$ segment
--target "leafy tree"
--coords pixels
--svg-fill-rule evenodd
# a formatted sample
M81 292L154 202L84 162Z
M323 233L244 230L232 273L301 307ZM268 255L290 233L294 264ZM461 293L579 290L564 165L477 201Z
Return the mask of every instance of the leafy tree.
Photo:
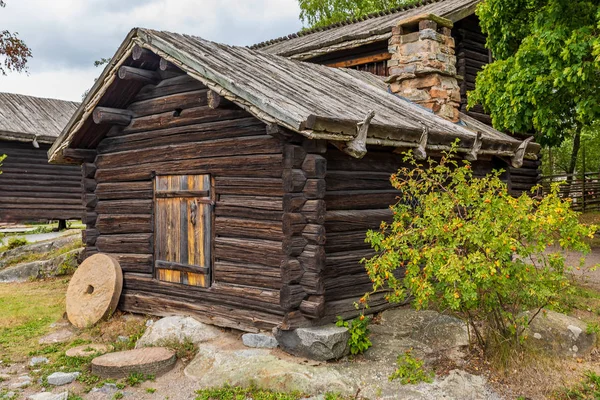
M2 162L5 160L6 156L7 155L0 155L0 167L2 167ZM0 175L2 173L1 169L0 171Z
M542 144L552 146L558 145L568 138L572 138L572 149L567 171L571 174L575 170L583 129L591 126L600 118L600 98L596 95L600 85L600 42L599 37L600 5L597 0L484 0L477 9L483 31L487 36L487 44L495 60L477 75L476 88L469 96L469 105L480 103L491 114L494 126L498 129L517 133L536 132L536 140Z
M27 67L26 65L28 60L32 55L30 50L22 40L18 38L18 33L12 33L7 30L2 30L0 33L0 59L4 59L0 63L0 75L6 75L8 71L14 71L18 72L25 71ZM0 0L0 8L2 8L6 5L4 1Z
M569 274L561 250L570 249L589 253L589 247L583 239L594 234L596 226L581 226L569 202L559 199L556 186L551 194L540 199L524 194L517 199L509 195L506 185L499 178L499 171L480 179L474 178L469 163L460 166L450 151L438 164L430 159L431 166L420 165L411 154L405 159L411 166L400 169L390 180L399 192L399 202L391 207L394 217L392 223L382 223L380 231L368 231L366 240L378 253L370 259L364 260L368 274L373 282L373 291L385 291L389 302L404 302L412 295L414 306L419 309L432 305L451 312L467 321L479 343L484 347L509 343L516 347L521 343L525 327L545 307L558 305L558 294L569 293ZM554 244L560 249L554 252L546 250ZM369 293L360 302L368 304ZM523 312L533 310L529 317Z
M411 4L419 2L419 0L298 0L301 9L300 18L308 27L321 27L340 22L350 18L362 17L371 13Z

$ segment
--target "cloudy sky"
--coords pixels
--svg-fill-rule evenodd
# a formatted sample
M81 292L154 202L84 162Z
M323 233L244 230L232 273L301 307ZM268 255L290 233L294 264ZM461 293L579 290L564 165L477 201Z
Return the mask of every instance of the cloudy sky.
M79 101L83 93L93 84L93 80L101 73L101 68L94 67L94 61L104 57L111 57L132 27L144 27L197 35L210 40L235 45L248 45L288 34L301 29L297 0L5 0L7 8L0 8L0 30L16 31L31 49L33 57L29 62L28 74L10 73L6 76L0 76L0 91Z

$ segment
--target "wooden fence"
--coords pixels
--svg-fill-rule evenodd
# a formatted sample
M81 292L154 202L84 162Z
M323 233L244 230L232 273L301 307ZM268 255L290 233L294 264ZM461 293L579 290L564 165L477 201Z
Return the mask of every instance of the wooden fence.
M600 210L600 173L596 172L581 174L567 174L543 176L541 182L543 193L546 194L550 192L551 184L557 182L562 184L559 187L559 194L561 198L572 198L572 206L574 210L586 212L591 211Z

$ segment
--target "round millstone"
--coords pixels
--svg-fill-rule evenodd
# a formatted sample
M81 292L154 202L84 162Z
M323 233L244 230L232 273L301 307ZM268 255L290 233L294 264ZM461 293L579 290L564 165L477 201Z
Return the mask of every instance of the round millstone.
M99 355L104 354L112 350L111 346L103 344L85 344L87 345L82 345L69 349L65 352L66 356L71 357L88 357L94 355Z
M160 347L152 347L111 353L100 356L92 360L92 373L104 378L113 378L117 379L125 377L132 373L142 373L148 375L160 375L172 369L176 362L176 354L174 351Z
M123 283L122 270L117 260L105 254L95 254L88 258L80 265L71 279L67 292L66 301L67 315L70 322L78 328L84 328L92 326L102 319L113 313L117 306L122 289Z

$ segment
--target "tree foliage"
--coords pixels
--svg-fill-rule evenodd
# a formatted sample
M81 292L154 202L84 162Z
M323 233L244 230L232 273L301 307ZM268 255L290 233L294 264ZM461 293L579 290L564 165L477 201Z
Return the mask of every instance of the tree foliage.
M23 41L18 37L18 33L12 33L7 30L0 30L0 74L5 75L10 71L14 71L18 72L25 71L27 67L26 65L29 58L32 56L31 51ZM0 0L0 8L2 8L6 5L4 1Z
M600 116L600 98L596 95L600 85L600 43L599 38L600 4L597 0L484 0L477 9L483 31L487 36L487 43L495 60L477 75L476 88L469 96L470 105L481 103L491 114L494 126L498 129L521 133L537 132L537 141L545 145L558 145L566 138L580 132L583 127L591 126Z
M415 308L424 308L432 305L451 311L468 322L481 345L508 341L518 346L523 330L529 322L522 312L558 305L558 294L569 290L568 269L560 252L545 252L549 246L555 245L559 248L590 252L584 237L592 236L597 227L580 225L569 203L558 198L556 186L551 194L541 199L531 197L525 194L518 198L511 197L497 172L480 179L474 178L469 164L459 165L449 153L438 164L430 159L431 166L420 165L411 154L406 160L410 165L392 176L391 181L400 194L398 203L392 206L394 218L392 223L382 223L380 231L368 231L367 240L377 252L376 256L364 261L375 291L388 291L387 298L389 302L404 302L412 295ZM485 334L479 330L483 321L488 330ZM368 303L368 294L360 301Z
M310 27L321 27L340 22L350 18L355 18L364 16L368 14L418 2L420 0L298 0L301 10L300 17L304 24Z

